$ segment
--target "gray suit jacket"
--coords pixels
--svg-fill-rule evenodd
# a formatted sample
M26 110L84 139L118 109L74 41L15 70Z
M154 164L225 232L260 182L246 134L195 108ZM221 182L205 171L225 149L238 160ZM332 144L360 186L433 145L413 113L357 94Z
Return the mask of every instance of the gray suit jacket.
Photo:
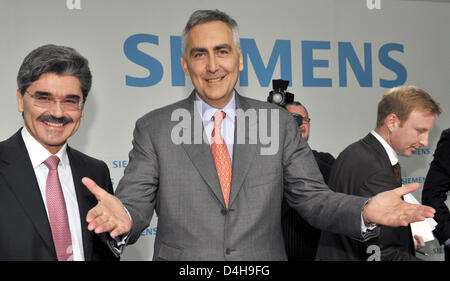
M238 143L240 123L236 125L232 167L232 182L228 210L225 206L209 143L196 144L199 138L193 132L190 137L191 143L176 144L173 140L175 136L198 129L202 130L200 115L194 106L194 91L187 99L148 113L136 122L132 149L129 155L129 163L119 184L116 193L131 215L133 224L128 243L134 243L149 224L155 210L158 216L158 222L154 253L154 260L286 260L281 227L281 203L284 195L288 204L294 208L313 226L361 239L361 210L367 199L332 192L325 184L309 147L301 138L294 120L284 109L272 104L243 97L236 93L236 108L257 113L256 118L248 118L245 128L245 143ZM263 119L268 115L268 109L279 113L278 127L279 133L275 138L279 145L273 155L263 155L261 148L268 147L253 132L260 131ZM172 117L173 112L177 115L185 113L195 117L188 121ZM268 132L277 131L269 123Z

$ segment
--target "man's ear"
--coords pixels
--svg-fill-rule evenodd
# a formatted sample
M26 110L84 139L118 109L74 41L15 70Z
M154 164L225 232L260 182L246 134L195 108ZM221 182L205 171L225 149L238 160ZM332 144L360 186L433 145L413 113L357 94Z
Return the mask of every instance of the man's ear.
M189 73L188 65L186 59L185 60L184 55L182 55L180 59L181 65L186 76L187 76L191 75Z
M242 71L244 69L244 65L243 60L242 50L240 50L239 53L239 71Z
M384 122L386 127L391 131L392 131L396 128L399 127L401 122L400 121L398 117L395 113L391 113L386 117Z
M18 106L18 111L23 113L24 109L23 102L23 95L21 93L20 89L17 89L16 96L17 96Z

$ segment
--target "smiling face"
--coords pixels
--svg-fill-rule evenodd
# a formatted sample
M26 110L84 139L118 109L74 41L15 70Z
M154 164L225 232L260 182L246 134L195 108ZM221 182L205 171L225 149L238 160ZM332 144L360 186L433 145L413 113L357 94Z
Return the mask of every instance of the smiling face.
M23 95L17 89L18 110L23 113L24 121L26 127L32 136L52 154L57 153L65 143L69 137L73 135L77 130L79 126L81 118L84 114L83 109L72 111L64 110L60 102L52 103L46 108L37 106L35 100L31 95L42 94L49 95L56 100L60 101L68 97L78 96L82 100L83 96L81 91L79 79L74 76L68 75L58 75L54 73L44 73L28 87L27 92Z
M185 74L190 76L197 93L208 104L216 108L222 108L231 100L235 86L237 82L240 70L243 70L243 59L242 54L235 44L231 28L225 23L221 21L214 21L195 25L189 32L187 37L186 52L185 56L181 56L181 63Z
M411 156L414 151L421 147L428 145L428 140L429 134L434 124L436 118L435 114L426 111L415 109L410 114L408 119L401 125L399 119L393 114L395 116L388 116L387 119L392 118L392 120L388 121L388 126L390 133L388 142L398 155L406 156L407 157Z

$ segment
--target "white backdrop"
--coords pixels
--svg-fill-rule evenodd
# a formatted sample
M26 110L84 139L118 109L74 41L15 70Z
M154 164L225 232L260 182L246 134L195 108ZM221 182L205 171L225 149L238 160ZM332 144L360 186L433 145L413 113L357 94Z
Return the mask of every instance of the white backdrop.
M149 111L187 97L192 89L191 82L180 73L179 58L179 36L190 14L197 9L220 9L230 14L240 24L240 34L247 63L237 88L242 95L265 101L271 88L270 80L282 78L293 81L288 89L300 101L306 105L312 118L310 144L315 150L331 152L335 157L349 144L365 136L375 125L377 103L390 86L410 83L426 90L443 106L444 112L438 119L431 134L429 146L420 150L410 158L401 158L404 183L413 182L423 183L441 130L450 127L450 100L448 96L450 55L450 37L448 33L450 22L450 1L372 0L373 7L364 0L285 0L271 1L249 0L242 1L190 0L153 1L143 0L39 0L0 0L0 53L2 65L0 69L0 91L3 97L0 106L0 140L7 139L24 124L17 110L16 93L16 75L23 58L32 50L41 45L49 43L74 47L89 60L94 79L80 129L69 141L72 146L92 156L103 160L108 164L115 187L123 174L123 169L127 163L135 120ZM153 219L151 224L136 244L128 247L123 256L123 260L151 260L157 219ZM428 260L441 260L443 250L436 242L427 243ZM415 196L420 200L420 191Z

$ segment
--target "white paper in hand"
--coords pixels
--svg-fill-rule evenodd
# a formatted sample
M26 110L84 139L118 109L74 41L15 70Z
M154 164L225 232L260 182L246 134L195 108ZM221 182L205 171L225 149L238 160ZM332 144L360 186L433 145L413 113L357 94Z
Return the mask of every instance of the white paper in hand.
M412 236L417 235L421 236L424 240L424 242L426 242L431 241L435 239L432 232L435 228L437 224L435 220L431 218L428 218L423 221L419 222L415 222L410 224L412 233L414 235ZM405 199L403 200L411 204L420 204L415 197L411 194L408 194L402 197Z

